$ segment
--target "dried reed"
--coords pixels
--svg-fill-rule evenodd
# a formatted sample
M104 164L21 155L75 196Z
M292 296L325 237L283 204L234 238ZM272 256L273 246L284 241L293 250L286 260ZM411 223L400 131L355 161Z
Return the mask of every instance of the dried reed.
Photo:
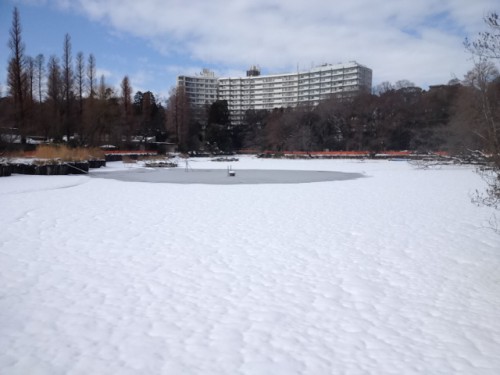
M64 145L40 145L33 154L33 157L39 159L45 159L67 161L82 161L96 159L104 159L105 157L104 152L97 148L70 148Z

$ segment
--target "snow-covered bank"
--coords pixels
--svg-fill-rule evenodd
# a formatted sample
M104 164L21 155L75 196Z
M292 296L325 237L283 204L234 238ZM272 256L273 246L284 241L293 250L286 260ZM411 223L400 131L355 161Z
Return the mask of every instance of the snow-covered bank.
M353 374L452 373L495 374L500 372L500 237L486 227L493 211L471 205L469 195L483 183L470 169L415 170L404 162L369 162L330 160L267 160L244 158L230 164L236 169L318 170L363 173L367 178L306 184L229 186L157 184L98 179L85 176L11 176L0 183L0 374ZM227 168L226 164L201 159L190 161L195 168ZM127 169L120 163L110 163L103 171Z

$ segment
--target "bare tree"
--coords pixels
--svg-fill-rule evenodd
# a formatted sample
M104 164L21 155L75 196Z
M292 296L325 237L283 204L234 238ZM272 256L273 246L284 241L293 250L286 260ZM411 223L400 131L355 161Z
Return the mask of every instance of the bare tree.
M75 73L75 81L77 98L78 102L77 119L77 132L80 138L80 142L83 142L83 135L84 131L83 126L83 121L84 101L83 97L85 85L85 67L84 56L82 52L78 52L76 56Z
M61 99L61 72L58 58L53 55L49 57L48 66L47 92L47 97L55 102L59 102Z
M91 100L93 99L95 95L96 83L96 63L95 58L93 54L90 54L88 58L87 68L88 92L88 96Z
M44 63L44 56L43 54L39 54L35 59L36 82L37 94L37 99L40 104L42 103L43 95L43 80L45 72Z
M121 83L121 94L122 110L123 122L127 135L127 137L130 141L130 137L133 131L132 126L131 116L132 108L132 88L128 76L125 76Z
M92 130L92 136L97 138L97 142L121 142L120 126L119 98L116 97L112 88L107 86L106 84L104 75L101 75L100 81L97 89L98 93L98 96L96 100L96 105L94 118L94 122Z
M50 109L51 117L50 121L51 125L48 131L54 137L59 138L61 137L60 118L62 95L62 85L61 70L58 58L53 55L49 57L47 69L48 70L47 85L47 98Z
M104 75L101 75L100 78L98 89L98 99L101 100L106 100L107 98L107 88Z
M68 33L65 36L63 47L62 70L62 75L63 79L62 84L63 91L64 109L64 118L65 128L67 139L69 142L72 131L71 106L72 106L73 92L74 74L72 64L71 43L71 39Z
M500 73L493 63L482 59L482 61L476 63L473 69L467 73L464 79L464 84L472 88L473 99L470 104L476 104L476 111L480 116L471 130L475 135L481 139L484 146L488 152L496 152L500 151L500 141L499 134L500 130L496 113L498 109L496 103L492 100L490 90L494 88L493 82L500 77Z
M293 135L293 125L291 121L287 121L285 117L283 109L274 109L269 115L266 122L265 131L265 148L269 148L274 149L279 152L284 151L287 147L288 141Z
M484 194L477 194L475 202L500 209L500 93L500 82L498 82L498 69L490 62L500 59L500 27L499 16L495 11L485 16L485 22L488 27L487 31L479 33L478 37L473 41L466 39L464 43L466 48L470 51L476 60L474 69L466 76L466 80L474 87L477 99L480 104L477 113L481 119L475 131L483 140L483 149L489 156L489 163L479 171L489 186Z
M25 120L25 78L24 70L25 58L24 54L25 46L22 40L21 32L22 30L19 12L17 7L14 7L11 28L9 32L9 40L8 45L11 52L11 56L8 68L8 82L9 90L14 102L14 110L15 124L19 129L22 137L26 137Z
M488 151L496 155L498 167L500 170L500 126L498 97L492 100L491 96L490 87L496 87L491 83L499 77L499 71L491 61L500 59L500 28L499 17L497 13L493 12L485 16L485 21L489 29L488 31L479 33L478 38L472 42L466 39L465 44L466 48L474 55L477 60L473 70L469 72L465 78L466 83L476 88L481 102L481 110L487 130L487 136L488 140L487 145Z
M390 82L386 81L384 81L375 86L374 90L373 90L375 94L380 95L395 89L395 88Z
M25 94L25 127L27 134L37 133L38 131L34 125L35 106L36 106L35 100L36 92L35 82L36 74L35 59L30 56L25 57L24 81L25 87L22 89Z
M167 129L170 133L175 135L175 140L178 144L181 150L185 150L188 144L190 135L189 133L189 129L191 114L189 102L183 86L179 86L171 90L167 105Z
M121 91L122 95L121 96L124 112L125 114L129 115L131 111L132 99L132 88L128 76L125 76L122 81L121 84Z
M78 52L76 58L76 82L77 90L79 105L79 109L80 115L83 111L83 95L85 87L85 67L84 56L82 52Z
M388 81L384 81L375 86L373 90L373 93L377 95L381 95L385 93L389 92L393 90L398 90L404 88L415 87L415 84L409 80L403 79L404 80L399 80L397 81L393 84Z
M86 100L85 104L85 111L83 115L83 124L82 133L83 141L87 143L93 144L96 140L94 135L96 127L97 118L95 101L96 91L96 63L94 55L90 54L88 57L86 69L86 82L87 96L88 100Z
M491 12L485 16L484 20L489 30L479 33L477 39L472 41L466 38L464 43L466 48L474 55L487 59L500 59L500 20L497 12Z
M44 58L43 54L38 54L34 60L34 89L33 89L36 102L37 109L35 113L33 113L34 116L38 135L43 134L46 138L48 134L47 123L45 118L43 108L44 108L43 99L43 88L45 75Z
M403 79L404 80L399 80L394 84L394 88L397 90L405 88L415 87L415 84L409 80Z
M26 81L27 91L29 99L30 102L34 102L35 82L36 69L35 64L35 59L30 56L27 56L25 60L26 60L25 67Z

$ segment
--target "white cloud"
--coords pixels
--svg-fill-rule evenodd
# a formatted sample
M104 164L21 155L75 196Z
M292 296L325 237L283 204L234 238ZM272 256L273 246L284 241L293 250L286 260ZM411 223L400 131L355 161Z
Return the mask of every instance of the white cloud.
M105 79L108 79L113 78L113 74L110 70L99 68L97 68L96 71L96 77L101 78L99 77L104 76Z
M346 2L322 0L236 0L232 1L220 0L142 0L80 0L71 4L74 9L119 31L144 38L167 57L180 53L201 64L221 66L221 70L228 72L243 70L251 64L260 64L265 71L279 72L326 62L334 63L355 60L372 68L374 72L374 83L386 80L408 79L422 85L447 82L454 74L461 76L470 66L462 44L464 38L475 33L483 28L482 17L497 6L496 0L422 0L416 1L387 0L383 1L357 0ZM66 6L68 1L59 0Z

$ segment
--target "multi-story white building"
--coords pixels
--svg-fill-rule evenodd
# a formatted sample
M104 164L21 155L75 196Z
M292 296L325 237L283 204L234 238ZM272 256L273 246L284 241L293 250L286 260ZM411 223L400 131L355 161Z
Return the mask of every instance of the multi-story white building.
M348 97L360 92L371 92L372 70L355 62L345 64L332 65L327 64L316 67L308 71L282 74L266 75L261 76L258 68L252 67L247 73L246 77L217 78L217 84L218 88L216 98L220 100L227 100L233 125L240 124L246 111L252 109L269 109L284 107L294 107L300 105L317 105L321 101L333 97ZM201 80L204 76L194 77L183 77L178 78L178 84L184 83L189 97L194 99L190 103L197 105L205 92L194 93L196 88L203 89L204 81L192 81L196 79Z
M177 85L184 88L186 94L189 99L189 102L195 107L200 107L207 104L211 104L217 100L217 84L218 86L217 78L214 73L208 69L203 69L199 75L191 76L177 76Z

